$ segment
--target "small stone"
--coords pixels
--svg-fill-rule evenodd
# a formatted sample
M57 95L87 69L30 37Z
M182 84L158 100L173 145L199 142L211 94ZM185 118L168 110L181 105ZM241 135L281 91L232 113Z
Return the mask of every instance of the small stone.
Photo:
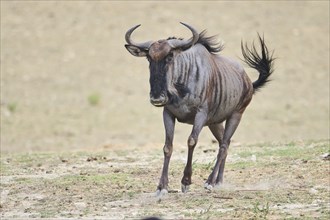
M120 171L120 169L116 169L112 172L117 173L121 172Z

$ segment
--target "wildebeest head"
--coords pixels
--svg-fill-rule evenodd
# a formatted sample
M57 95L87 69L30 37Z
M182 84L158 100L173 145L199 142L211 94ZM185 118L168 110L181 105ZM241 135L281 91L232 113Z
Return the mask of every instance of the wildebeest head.
M196 43L199 39L199 35L197 31L193 28L187 24L181 23L192 31L193 37L188 40L184 40L180 39L170 38L166 40L150 41L142 43L136 43L132 41L130 36L134 30L140 26L140 25L135 26L128 30L125 37L127 43L125 46L126 48L132 55L140 57L147 57L149 62L150 76L150 102L155 106L160 107L166 105L170 99L171 95L176 92L173 86L168 84L170 84L169 79L171 79L171 72L174 60L177 54L183 51L188 49Z

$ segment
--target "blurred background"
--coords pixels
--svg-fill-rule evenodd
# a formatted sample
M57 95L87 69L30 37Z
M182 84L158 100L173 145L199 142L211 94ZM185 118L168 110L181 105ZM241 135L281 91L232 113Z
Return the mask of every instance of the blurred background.
M257 32L264 34L267 46L275 50L274 54L277 58L271 83L256 94L244 115L241 123L233 138L235 142L242 144L258 143L267 141L276 142L296 140L329 139L329 1L255 1L251 2L207 1L160 2L154 1L1 1L1 152L65 151L72 150L100 150L110 148L162 147L164 136L162 117L162 109L153 107L149 102L149 75L147 59L132 57L124 47L124 35L129 28L137 24L143 24L131 37L136 41L158 40L172 36L190 38L190 31L178 23L182 21L201 31L207 29L209 35L216 35L225 42L225 49L220 53L237 59L241 57L240 44L242 39L250 44L257 39ZM175 144L184 148L192 126L176 123ZM204 129L200 138L200 144L210 144L213 138L208 129ZM257 72L247 67L248 74L254 81L257 77Z

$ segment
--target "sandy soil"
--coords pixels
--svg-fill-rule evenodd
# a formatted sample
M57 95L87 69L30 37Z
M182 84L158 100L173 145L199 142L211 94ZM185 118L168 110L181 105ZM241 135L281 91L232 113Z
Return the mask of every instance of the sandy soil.
M105 219L140 219L147 216L156 216L166 219L281 219L289 218L310 219L328 219L330 212L329 195L330 191L328 175L330 171L329 162L329 140L313 142L293 142L286 144L265 144L248 146L235 143L230 151L226 164L225 183L214 191L203 190L203 184L211 171L216 153L217 145L213 144L196 149L193 166L192 184L188 193L184 194L180 192L180 182L187 152L184 145L175 149L171 162L169 176L169 194L161 198L156 197L155 191L160 173L162 162L162 153L155 149L110 150L98 152L27 154L6 155L1 158L1 182L0 219L16 218Z
M254 97L234 138L238 142L255 143L263 141L274 141L320 139L329 138L329 1L277 2L175 2L154 2L68 1L1 1L1 152L62 151L81 149L100 149L104 147L151 146L161 147L163 140L163 128L160 109L152 107L149 102L148 64L145 59L132 57L124 48L124 35L127 29L136 24L143 24L133 37L138 41L164 38L174 36L189 38L190 34L178 21L184 21L201 31L207 29L210 35L218 34L225 43L223 54L237 58L241 57L240 46L241 38L250 43L257 38L257 32L263 33L269 48L275 49L276 62L273 82ZM185 144L191 127L178 124L175 139L176 144ZM201 142L209 143L212 135L208 131L201 134ZM257 73L247 69L253 80L257 77Z

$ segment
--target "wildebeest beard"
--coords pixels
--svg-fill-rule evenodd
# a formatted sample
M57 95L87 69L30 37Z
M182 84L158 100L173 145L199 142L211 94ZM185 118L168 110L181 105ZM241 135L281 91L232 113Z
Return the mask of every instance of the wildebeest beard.
M150 71L150 78L149 80L151 89L150 94L151 97L155 98L159 98L161 95L168 96L167 87L167 81L166 76L167 68L165 60L164 59L157 62L152 60L150 60L150 67L149 65Z

